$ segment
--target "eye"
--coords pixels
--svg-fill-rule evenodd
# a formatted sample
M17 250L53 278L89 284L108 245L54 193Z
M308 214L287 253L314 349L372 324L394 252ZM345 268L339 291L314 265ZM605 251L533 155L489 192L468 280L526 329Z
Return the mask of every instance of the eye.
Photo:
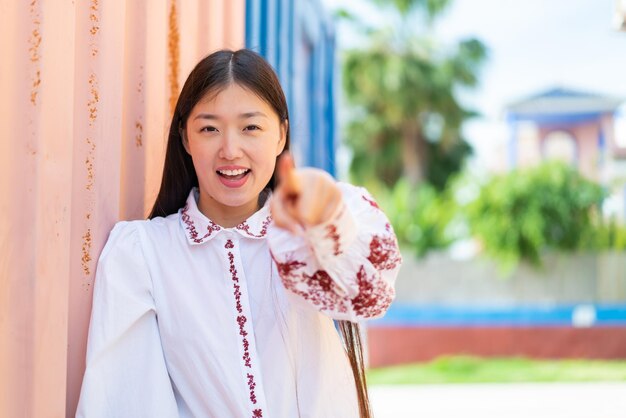
M244 130L250 131L254 131L261 130L261 128L257 125L249 125L245 127Z
M218 131L217 128L216 128L212 126L206 126L202 128L201 127L200 132L216 132Z

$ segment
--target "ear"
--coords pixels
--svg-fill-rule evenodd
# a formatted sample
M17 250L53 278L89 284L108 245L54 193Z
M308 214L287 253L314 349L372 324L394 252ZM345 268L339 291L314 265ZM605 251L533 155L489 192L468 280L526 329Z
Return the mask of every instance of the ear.
M286 145L286 139L288 128L288 124L289 124L288 120L284 120L280 125L280 138L277 145L276 156L279 156L283 151Z
M182 143L185 150L189 155L191 155L190 153L188 140L186 132L186 128L184 128L181 126L179 126L179 135L180 133Z

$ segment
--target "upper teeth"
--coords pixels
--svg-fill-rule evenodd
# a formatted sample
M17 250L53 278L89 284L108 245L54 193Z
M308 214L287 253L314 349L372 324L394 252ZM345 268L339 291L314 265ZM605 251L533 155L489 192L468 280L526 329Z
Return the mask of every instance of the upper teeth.
M238 169L234 170L219 170L220 173L226 175L230 176L234 176L242 174L246 172L248 170L246 169Z

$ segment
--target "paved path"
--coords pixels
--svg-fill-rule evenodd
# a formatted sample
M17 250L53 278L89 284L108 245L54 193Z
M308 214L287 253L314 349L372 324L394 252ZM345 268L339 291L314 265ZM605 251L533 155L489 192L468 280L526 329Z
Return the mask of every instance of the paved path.
M479 384L399 386L371 386L370 391L371 400L376 418L540 418L626 418L626 383L548 383L544 384Z

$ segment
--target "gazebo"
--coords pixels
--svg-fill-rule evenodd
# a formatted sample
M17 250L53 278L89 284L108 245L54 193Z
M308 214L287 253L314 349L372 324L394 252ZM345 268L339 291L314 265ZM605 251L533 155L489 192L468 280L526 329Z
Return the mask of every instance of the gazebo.
M506 110L511 134L508 146L508 161L511 168L533 165L548 159L558 159L566 161L576 167L586 176L597 181L606 181L605 172L610 160L626 158L626 148L620 147L615 140L614 116L624 99L562 88L554 88L509 105Z

